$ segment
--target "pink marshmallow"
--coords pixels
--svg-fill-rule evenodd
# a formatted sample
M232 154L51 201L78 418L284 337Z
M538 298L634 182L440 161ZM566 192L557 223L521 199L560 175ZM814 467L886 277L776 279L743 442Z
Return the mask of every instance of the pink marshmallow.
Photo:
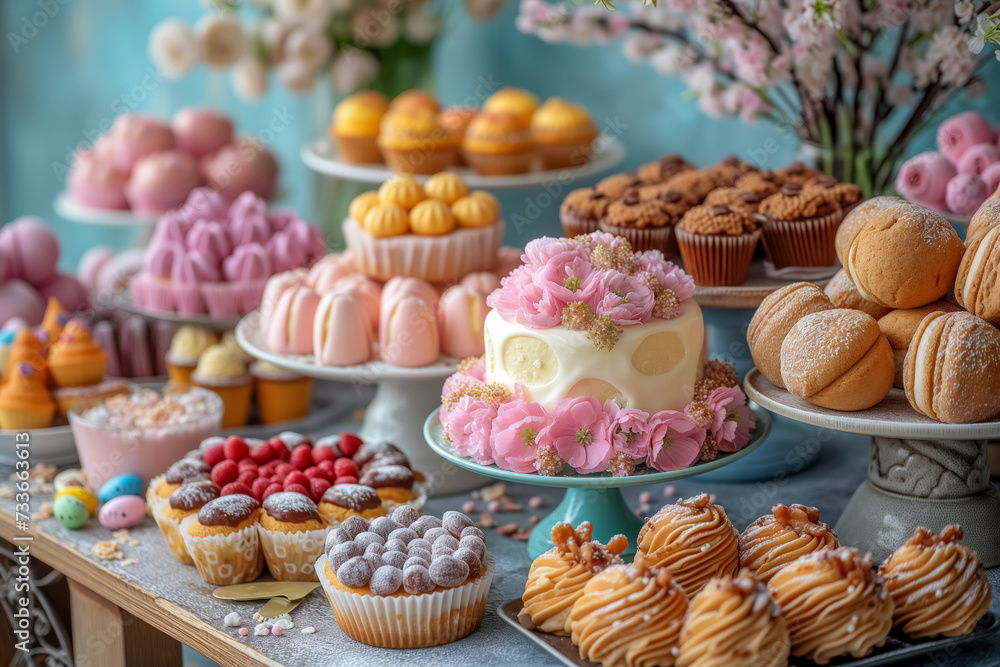
M974 111L967 111L955 115L942 122L938 129L937 136L937 144L940 151L952 162L957 163L967 149L981 143L992 143L996 138L987 120L980 114Z
M175 115L172 122L172 126L176 139L178 148L196 158L201 158L216 152L224 146L232 142L233 136L233 126L231 122L226 116L208 109L192 108L180 109Z
M986 184L988 191L992 193L996 192L1000 184L1000 162L995 162L995 163L986 167L980 175Z
M76 277L66 274L56 274L43 285L38 288L39 294L44 301L48 302L49 298L54 297L61 303L67 312L74 313L82 311L87 307L89 300L88 291Z
M140 212L161 212L182 207L190 193L201 183L196 161L181 151L172 150L153 154L141 159L136 164L126 190L126 195L133 209Z
M995 145L991 143L981 143L967 149L959 160L957 164L958 173L973 173L979 175L990 165L996 162L1000 161L1000 149Z
M981 177L976 174L967 173L957 175L948 182L947 186L946 201L948 209L960 215L969 216L975 213L990 194L986 184Z
M32 285L37 286L45 283L55 275L60 253L60 247L56 236L45 221L37 217L25 216L13 221L0 229L0 254L4 255L7 267L6 273L12 277L23 280Z
M896 180L895 187L907 199L927 207L939 210L946 210L945 194L948 181L957 174L957 169L943 154L935 152L924 152L908 160L902 165Z
M115 121L111 131L116 167L127 172L131 171L139 160L152 154L173 149L176 144L175 136L169 125L153 117L127 113L119 115Z
M81 204L95 208L121 210L129 208L125 193L125 189L128 179L128 173L118 168L109 160L101 158L94 152L79 153L74 161L67 178L67 188L72 198Z

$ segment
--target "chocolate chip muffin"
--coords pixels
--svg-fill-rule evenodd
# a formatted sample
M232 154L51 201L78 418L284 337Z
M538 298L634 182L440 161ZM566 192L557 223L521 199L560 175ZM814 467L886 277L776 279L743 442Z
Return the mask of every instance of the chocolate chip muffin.
M643 164L637 171L638 176L645 184L656 184L664 182L676 175L685 171L693 170L695 168L685 161L679 154L673 153L665 156L654 162Z
M693 208L686 213L675 230L678 246L687 271L691 274L697 284L703 286L731 286L743 284L761 234L755 213L745 208L733 207L721 204L704 204Z
M669 254L671 250L670 244L673 234L673 223L677 220L669 212L664 204L656 199L642 200L637 192L632 191L610 204L604 217L599 224L599 230L624 237L631 243L633 249L638 252L653 249Z
M779 192L765 199L759 209L766 219L763 228L763 242L768 259L777 270L786 267L834 267L836 260L835 242L837 230L843 218L842 201L851 196L849 187L804 185L796 181L787 181L781 188Z
M697 199L699 203L714 189L723 185L718 179L716 174L708 170L692 170L684 171L670 178L667 183L677 189L688 192Z
M607 195L613 199L620 198L628 192L634 190L644 184L635 172L627 172L609 176L598 182L594 188L599 192Z
M702 170L712 175L721 187L729 187L735 184L735 180L742 175L749 173L756 172L758 168L755 164L741 161L736 155L729 155L718 163Z
M802 161L796 161L781 169L775 170L775 175L782 183L793 182L804 184L824 175L822 171L806 166Z
M582 188L570 192L563 201L560 210L560 216L565 236L569 238L584 234L588 234L597 230L598 221L603 218L613 198L595 188Z
M760 170L762 171L749 172L737 177L733 186L743 191L752 191L757 193L762 199L776 193L782 184L782 180L778 178L774 172L770 170Z
M666 183L642 186L638 191L641 200L658 200L676 222L690 209L698 203L697 199L688 192L680 190Z
M703 204L709 206L717 204L722 204L734 209L739 209L748 211L752 213L756 213L763 198L758 192L751 190L745 190L735 187L727 187L714 189L705 199Z

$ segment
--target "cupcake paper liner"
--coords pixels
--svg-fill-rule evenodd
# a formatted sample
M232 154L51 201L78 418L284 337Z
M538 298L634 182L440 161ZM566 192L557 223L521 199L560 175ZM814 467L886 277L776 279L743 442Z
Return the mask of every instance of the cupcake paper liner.
M317 559L324 551L326 537L329 529L325 527L317 530L297 532L272 532L258 524L257 528L265 561L272 576L279 581L316 581L317 576L314 567Z
M163 502L151 506L153 517L163 534L172 553L179 561L188 565L193 565L194 561L189 553L181 531L182 520L166 517L162 514L169 503Z
M586 141L547 143L539 141L536 145L540 165L543 170L550 170L572 168L578 168L588 163L591 157L593 141Z
M326 555L317 560L315 567L340 628L351 638L371 646L386 648L417 648L446 644L466 636L479 627L484 613L487 597L494 574L494 562L492 556L487 554L484 573L476 579L457 587L424 594L383 596L349 592L335 588L326 576Z
M232 283L203 283L200 289L209 315L216 318L227 317L234 317L240 314L240 296L236 285Z
M143 274L138 274L130 280L128 286L131 300L135 306L142 307L148 307L149 303L149 286L148 284L149 278Z
M778 220L768 216L762 226L762 238L767 257L777 270L788 266L811 267L833 266L837 260L835 245L836 234L843 217L843 212L839 210L821 217L798 221L788 221Z
M736 236L704 235L689 233L680 224L675 230L679 248L685 267L699 286L738 286L744 283L758 241L761 235L760 228L749 234Z
M188 550L201 576L206 582L216 585L228 585L253 581L260 576L263 566L263 557L256 523L233 533L198 537L188 535L189 526L198 519L196 514L185 518L180 525L180 530Z
M158 506L164 505L168 502L168 498L162 498L156 494L155 490L160 484L166 480L166 474L164 473L152 478L146 488L145 497L147 505L147 513L155 518L155 512Z
M174 299L177 312L183 315L200 315L206 312L204 301L201 294L201 288L197 283L183 284L174 283L173 288Z
M533 153L481 153L465 151L463 157L473 170L479 175L508 175L525 173L530 170L533 157Z
M334 135L337 153L344 161L352 163L369 164L379 164L383 162L382 154L377 145L375 137L358 137Z
M248 313L260 307L267 280L256 280L238 283L236 288L241 313Z
M310 378L298 378L287 380L278 380L256 377L256 399L261 422L265 424L271 424L303 418L308 415L314 381Z
M631 227L619 227L600 222L597 227L602 231L623 237L629 241L634 251L639 252L650 250L659 250L666 255L677 255L677 244L674 238L674 228L670 224L659 227L647 227L643 228Z
M436 146L411 149L382 148L381 152L388 167L394 172L408 174L435 174L457 163L458 150L448 146Z
M146 280L145 288L146 296L146 307L153 310L172 312L176 311L176 302L174 290L174 285L169 281L157 279L151 277Z
M571 213L565 212L560 212L560 218L563 228L565 237L572 238L579 235L588 234L598 230L598 220L585 220Z

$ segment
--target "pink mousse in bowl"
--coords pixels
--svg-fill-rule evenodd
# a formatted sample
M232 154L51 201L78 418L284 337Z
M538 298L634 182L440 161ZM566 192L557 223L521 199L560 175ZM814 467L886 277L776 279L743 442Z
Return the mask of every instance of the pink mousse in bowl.
M197 388L185 388L181 390L167 390L162 394L150 389L136 389L131 393L79 404L70 411L69 418L82 469L87 475L89 485L95 490L112 477L127 473L137 475L146 483L192 449L197 449L202 440L219 432L224 405L215 393Z

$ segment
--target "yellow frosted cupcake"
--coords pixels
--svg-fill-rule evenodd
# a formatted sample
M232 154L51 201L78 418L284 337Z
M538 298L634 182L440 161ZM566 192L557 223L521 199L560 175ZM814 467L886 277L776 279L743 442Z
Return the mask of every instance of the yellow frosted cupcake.
M444 202L436 199L427 199L414 207L410 214L410 228L416 234L424 236L439 236L451 232L455 227L456 223L450 207Z
M431 94L423 90L415 89L411 89L401 93L394 98L388 108L393 112L402 111L410 112L415 111L426 111L437 113L441 111L440 105L435 97Z
M402 207L408 211L425 199L427 195L423 186L410 176L397 176L381 184L378 190L379 201L383 204L395 204Z
M528 123L521 117L511 112L482 112L470 123L462 143L462 152L467 162L477 173L487 175L507 175L527 172L530 168L534 153L534 145Z
M430 177L423 187L427 197L441 201L450 206L463 197L470 193L467 185L462 177L453 172L443 171Z
M173 336L165 359L169 380L173 383L180 386L191 385L191 375L197 366L199 358L205 350L219 341L218 337L215 332L203 328L192 326L181 326Z
M530 125L533 116L539 106L539 99L532 93L523 89L511 87L505 87L492 94L483 104L483 111L494 113L499 112L512 113L520 117L526 125Z
M542 169L561 169L585 164L590 158L591 146L598 133L590 113L582 106L556 97L547 100L535 113L531 122L532 137L536 144Z
M256 400L260 419L263 424L271 424L304 418L309 414L314 380L310 378L301 376L264 361L255 361L250 366L249 371L255 382Z
M93 341L85 324L79 320L69 320L56 342L52 345L48 357L48 367L55 384L60 387L74 387L97 384L103 378L107 363L107 354L98 344Z
M241 427L247 424L253 388L253 381L241 357L225 343L218 343L211 346L203 353L191 378L192 385L212 391L219 395L225 405L221 425L223 429Z
M336 145L338 155L348 162L359 163L382 163L382 156L376 141L382 119L389 107L388 99L382 94L374 91L364 90L349 96L340 102L334 109L333 122L330 128L330 134Z
M409 217L405 209L395 204L380 204L367 213L363 223L365 231L374 238L386 238L406 234L409 229Z
M391 110L383 117L377 142L386 163L394 172L414 174L434 174L456 163L458 148L451 136L439 122L437 112L424 109L404 110Z

